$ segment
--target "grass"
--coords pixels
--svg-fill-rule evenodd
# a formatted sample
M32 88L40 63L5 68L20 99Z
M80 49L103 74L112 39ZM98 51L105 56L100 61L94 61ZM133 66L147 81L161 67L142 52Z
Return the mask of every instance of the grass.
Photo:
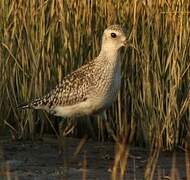
M138 50L131 48L128 49L122 67L122 87L117 100L110 110L106 111L111 118L109 122L115 133L118 134L130 128L134 133L134 142L141 145L145 144L150 146L154 136L159 136L161 140L161 147L167 149L171 149L182 143L188 131L189 115L190 91L189 86L190 74L189 47L190 49L189 33L189 2L176 0L171 4L165 1L153 3L150 1L145 2L133 1L119 1L106 3L102 1L73 1L69 2L63 1L41 1L37 2L33 0L27 2L20 0L19 3L12 1L1 1L1 7L0 16L1 20L0 29L1 50L0 75L1 77L0 88L1 97L0 102L0 110L1 114L0 121L1 126L6 124L10 131L20 137L33 136L36 126L34 119L36 112L32 113L31 111L21 112L15 108L19 103L28 101L32 98L41 96L50 89L68 73L80 66L97 55L100 49L101 37L103 31L107 25L115 23L121 24L127 28L129 39ZM105 127L103 122L99 117L98 120L93 122L81 120L77 121L80 136L80 124L87 126L88 133L99 139L105 139ZM42 122L45 118L43 114L39 121L49 132L49 121Z
M59 133L55 122L60 121L42 112L26 111L18 111L15 106L22 102L26 102L35 97L39 97L49 90L67 74L96 56L100 50L101 36L107 25L118 23L126 27L128 38L136 49L128 48L126 52L122 67L122 86L116 102L106 113L109 121L105 122L103 117L97 117L96 121L85 118L78 119L75 123L75 128L71 130L71 135L81 137L85 134L99 140L114 139L119 142L119 137L127 135L130 144L152 147L154 142L159 145L159 149L170 150L180 146L184 146L188 138L190 114L190 20L190 14L189 10L190 4L188 0L175 0L171 2L166 0L154 1L139 1L135 0L109 1L96 0L92 1L85 0L81 1L54 1L44 0L38 1L32 0L28 1L20 0L18 2L1 0L0 5L0 99L0 126L1 132L7 132L15 138L34 138L35 134L52 133ZM69 120L65 120L65 126L73 127ZM66 131L70 132L67 127Z

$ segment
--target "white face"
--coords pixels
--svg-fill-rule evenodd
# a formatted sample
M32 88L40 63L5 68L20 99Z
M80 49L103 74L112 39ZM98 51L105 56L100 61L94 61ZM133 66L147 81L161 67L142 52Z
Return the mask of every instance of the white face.
M121 28L119 29L109 28L109 27L104 31L102 43L102 48L108 48L110 50L116 50L116 51L120 49L121 47L126 46L126 40L127 40L126 36L124 32Z

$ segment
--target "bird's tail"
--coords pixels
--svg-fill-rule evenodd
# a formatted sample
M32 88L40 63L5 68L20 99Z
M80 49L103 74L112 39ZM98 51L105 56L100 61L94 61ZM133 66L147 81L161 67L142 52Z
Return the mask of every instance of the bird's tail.
M24 103L19 105L15 108L22 109L30 108L30 103Z
M36 99L29 101L31 102L21 104L16 107L19 109L26 109L27 108L40 109L45 106L46 106L47 102L46 103L46 99L42 98L38 98Z

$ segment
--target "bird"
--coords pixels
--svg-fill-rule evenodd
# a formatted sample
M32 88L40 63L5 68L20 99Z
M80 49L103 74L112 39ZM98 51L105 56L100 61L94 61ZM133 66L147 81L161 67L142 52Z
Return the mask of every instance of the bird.
M116 97L121 85L121 64L123 57L123 50L127 45L127 39L126 35L125 30L122 26L115 24L107 27L104 31L102 37L101 49L99 55L95 58L72 72L64 77L61 82L56 85L50 92L39 98L34 99L27 103L18 106L18 108L24 109L27 108L44 110L51 114L57 116L66 117L76 117L94 114L98 114L102 112L111 106Z

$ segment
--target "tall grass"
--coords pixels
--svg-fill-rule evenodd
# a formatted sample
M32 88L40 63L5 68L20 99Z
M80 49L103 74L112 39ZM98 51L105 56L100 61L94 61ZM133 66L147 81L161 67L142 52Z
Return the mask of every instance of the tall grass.
M18 111L15 106L21 102L29 101L31 98L41 96L50 89L68 73L75 69L96 56L100 50L101 36L104 29L109 25L114 23L118 23L126 27L128 33L128 37L131 42L137 49L129 48L126 52L122 67L122 86L116 102L107 112L109 126L114 134L118 135L130 133L130 141L140 145L150 145L153 140L157 139L161 147L167 149L171 149L184 143L186 135L189 130L190 114L190 21L190 4L188 0L181 0L167 1L163 0L155 1L139 1L135 0L131 1L127 0L118 1L86 0L73 0L69 1L63 0L46 0L37 1L33 0L27 1L23 0L13 1L0 0L0 7L0 98L0 120L1 132L5 129L9 129L10 133L15 137L24 137L33 136L35 132L41 130L51 131L50 124L54 127L54 122L52 118L39 112L37 116L35 111ZM81 136L86 133L96 138L103 139L108 138L106 131L106 127L105 122L102 117L98 117L96 121L90 121L85 118L78 120L75 128L73 134Z

